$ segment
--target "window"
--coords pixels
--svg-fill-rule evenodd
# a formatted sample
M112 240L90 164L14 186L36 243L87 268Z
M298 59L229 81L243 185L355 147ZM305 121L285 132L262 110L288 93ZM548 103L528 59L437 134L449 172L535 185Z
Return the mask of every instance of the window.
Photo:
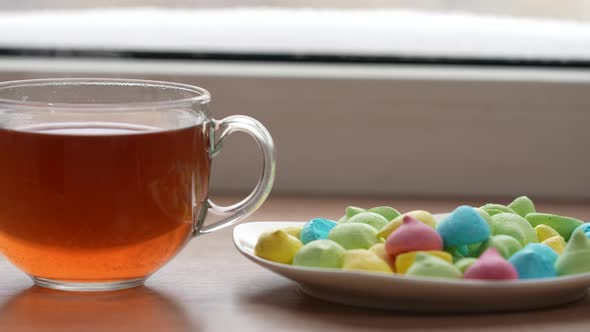
M269 127L277 142L279 155L276 191L291 192L435 195L449 194L510 195L526 193L537 196L588 197L590 154L583 153L590 138L586 125L590 120L588 92L590 85L590 1L443 1L366 1L360 9L355 1L244 1L134 0L117 2L64 0L51 2L27 1L2 3L0 28L11 33L0 36L0 80L57 76L124 76L185 82L206 87L213 93L215 115L243 113L257 117ZM229 142L228 149L243 152L222 154L213 183L221 190L247 190L256 179L257 161L247 157L255 154L248 142Z

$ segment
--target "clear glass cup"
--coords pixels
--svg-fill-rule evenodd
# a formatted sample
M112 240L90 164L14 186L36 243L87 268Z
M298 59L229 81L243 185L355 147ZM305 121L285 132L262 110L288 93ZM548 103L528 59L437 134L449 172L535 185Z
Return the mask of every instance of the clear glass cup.
M208 108L211 96L205 89L179 83L118 79L89 79L76 78L19 81L0 83L0 251L7 259L30 276L37 285L64 290L113 290L141 285L146 278L171 259L195 235L210 233L239 221L254 212L269 195L275 175L275 154L273 141L267 130L255 119L238 115L219 120L212 118ZM257 142L264 156L261 176L251 195L231 206L217 206L208 197L211 160L220 150L227 136L238 131L248 133ZM212 224L204 224L208 209L227 217Z

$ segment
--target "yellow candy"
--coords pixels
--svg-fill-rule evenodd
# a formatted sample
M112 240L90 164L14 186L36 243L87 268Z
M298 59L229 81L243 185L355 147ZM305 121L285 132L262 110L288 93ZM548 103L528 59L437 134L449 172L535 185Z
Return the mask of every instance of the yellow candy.
M343 270L357 270L364 271L381 272L392 273L392 271L388 264L374 253L368 250L362 249L352 249L354 250L349 250L344 254L343 261Z
M414 262L418 253L423 253L431 255L439 258L444 260L449 263L453 264L453 260L452 255L444 251L438 251L433 250L429 251L416 251L404 253L397 256L395 262L395 269L397 273L402 274L406 274L406 273Z
M303 227L304 226L288 226L290 227L285 227L281 229L286 232L286 233L295 237L299 239L300 238L300 234Z
M433 215L426 211L420 210L416 210L401 215L391 221L382 228L376 235L381 238L386 238L398 228L403 222L403 218L408 215L412 217L417 219L423 223L435 229L437 224L436 220Z
M540 243L550 238L557 236L561 236L558 232L551 227L543 224L539 224L534 228Z
M272 232L268 232L261 234L255 247L255 255L257 256L274 262L286 264L291 264L294 256L303 246L302 242L297 238L288 234L283 230L277 230Z
M391 258L386 252L384 243L378 243L374 245L368 250L375 254L387 263L391 269L391 270L395 272L395 259Z
M559 235L552 237L542 241L542 243L550 247L556 252L560 255L561 255L565 248L566 244L566 243L563 237Z

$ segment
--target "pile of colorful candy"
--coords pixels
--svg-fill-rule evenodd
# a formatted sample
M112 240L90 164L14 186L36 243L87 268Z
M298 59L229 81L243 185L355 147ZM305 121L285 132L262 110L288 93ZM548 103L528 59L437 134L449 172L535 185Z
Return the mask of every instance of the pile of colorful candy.
M367 210L355 207L346 207L346 214L337 222L322 218L313 219L301 227L290 227L262 234L255 247L255 254L259 257L280 263L309 267L380 272L422 277L465 279L503 280L545 278L590 272L590 224L573 218L537 212L533 203L527 196L518 198L507 206L496 204L487 204L479 208L460 206L438 224L431 214L425 211L413 211L403 214L390 207L376 207Z

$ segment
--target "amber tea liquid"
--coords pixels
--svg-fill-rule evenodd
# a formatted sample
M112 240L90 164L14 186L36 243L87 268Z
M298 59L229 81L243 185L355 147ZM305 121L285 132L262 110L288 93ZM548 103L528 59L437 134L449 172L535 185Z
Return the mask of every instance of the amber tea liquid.
M66 124L34 125L15 129L0 129L0 250L3 255L31 276L73 282L104 282L144 277L156 270L180 250L192 233L193 217L202 211L207 196L210 164L207 133L201 124L172 130L136 125L114 124Z

